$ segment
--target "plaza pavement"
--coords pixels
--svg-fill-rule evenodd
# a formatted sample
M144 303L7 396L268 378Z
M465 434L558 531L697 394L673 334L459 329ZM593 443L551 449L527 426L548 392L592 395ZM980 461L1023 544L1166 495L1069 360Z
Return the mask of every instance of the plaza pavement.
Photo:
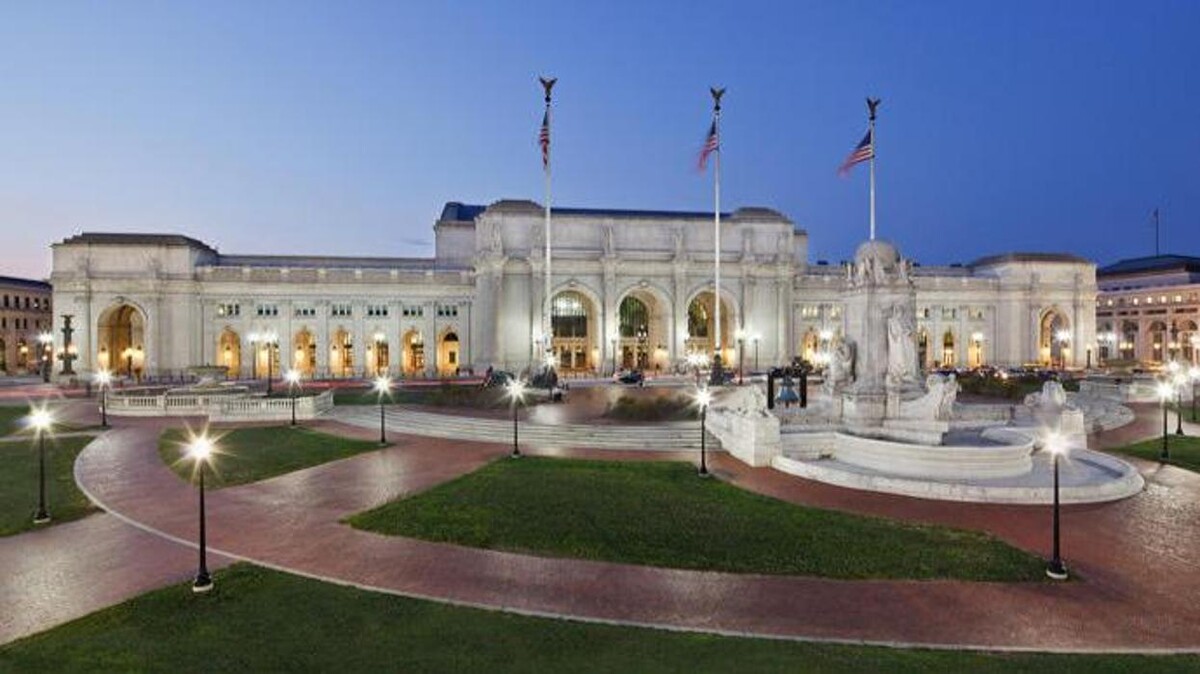
M530 614L718 633L903 645L1061 651L1200 651L1200 535L1200 475L1168 466L1137 461L1148 482L1144 493L1118 503L1065 507L1063 519L1063 555L1079 580L1066 583L989 583L950 581L854 581L689 571L513 554L372 534L338 523L343 517L457 477L509 452L505 442L485 443L393 435L395 446L256 483L212 492L209 502L210 549L273 568L378 591ZM98 504L136 526L189 546L195 535L195 491L163 465L155 450L159 430L178 421L125 421L84 450L76 465L76 479ZM1015 545L1043 555L1049 546L1050 510L1044 507L954 504L854 491L796 479L768 469L752 469L721 454L710 462L718 478L795 503L989 531ZM565 449L555 455L610 459L695 459L694 454ZM1140 409L1138 422L1118 431L1113 443L1154 434L1153 410ZM319 421L322 430L357 437L375 437L370 430ZM156 541L144 544L146 557L161 555Z

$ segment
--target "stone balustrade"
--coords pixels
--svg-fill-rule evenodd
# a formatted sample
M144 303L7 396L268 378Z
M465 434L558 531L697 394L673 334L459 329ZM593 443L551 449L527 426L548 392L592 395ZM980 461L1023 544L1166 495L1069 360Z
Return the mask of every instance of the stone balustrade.
M148 417L171 416L205 416L215 421L281 420L291 418L294 403L297 419L313 419L333 408L333 396L331 390L312 396L270 398L225 392L203 393L197 392L166 391L153 394L140 394L108 393L106 398L107 414L114 416Z

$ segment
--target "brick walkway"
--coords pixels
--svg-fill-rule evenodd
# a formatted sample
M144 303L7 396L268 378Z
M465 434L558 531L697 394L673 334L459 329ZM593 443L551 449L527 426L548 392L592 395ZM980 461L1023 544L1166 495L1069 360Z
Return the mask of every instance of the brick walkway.
M1145 493L1115 504L1069 507L1064 512L1064 556L1082 582L1012 584L945 581L850 581L710 573L519 555L371 534L338 523L345 516L452 478L507 453L506 445L396 436L397 447L210 494L210 547L266 566L387 592L529 613L717 632L888 643L1050 650L1119 650L1200 649L1200 535L1200 476L1179 469L1141 462L1148 484ZM195 492L166 468L154 451L161 421L127 424L86 448L76 465L77 480L106 510L184 543L195 537ZM1049 510L1043 507L952 504L853 491L800 480L765 469L752 469L720 454L711 462L719 478L793 502L987 530L1019 546L1042 553L1048 544ZM607 458L685 458L675 454L570 451L555 454ZM371 431L324 423L324 430L372 438Z

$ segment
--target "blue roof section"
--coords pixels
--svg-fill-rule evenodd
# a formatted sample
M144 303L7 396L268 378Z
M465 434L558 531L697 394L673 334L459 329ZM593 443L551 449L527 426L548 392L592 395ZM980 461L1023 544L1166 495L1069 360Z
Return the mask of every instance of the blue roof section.
M48 292L52 290L51 284L47 282L36 280L4 276L0 276L0 286L12 286L41 291Z
M1159 255L1137 258L1125 259L1099 269L1096 274L1101 277L1134 274L1141 274L1172 271L1179 272L1200 273L1200 257L1176 255Z
M438 221L459 222L473 222L476 217L486 210L486 206L478 205L470 205L457 202L447 202L444 207L441 215Z
M569 216L662 219L713 219L713 212L621 209L579 208L565 207L551 207L552 215ZM459 202L447 202L443 209L439 221L462 222L470 222L485 211L489 206L466 204ZM722 212L722 218L729 218L734 215L729 212ZM520 202L530 204L536 206L533 202Z

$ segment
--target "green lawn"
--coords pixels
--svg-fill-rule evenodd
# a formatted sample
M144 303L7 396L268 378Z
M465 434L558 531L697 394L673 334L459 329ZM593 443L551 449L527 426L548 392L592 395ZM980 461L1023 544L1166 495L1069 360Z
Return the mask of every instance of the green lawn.
M38 503L38 456L37 441L28 442L0 441L0 536L7 536L38 528L31 522ZM73 466L76 456L92 439L79 437L57 439L46 437L47 506L54 523L77 519L90 513L94 507L76 486L73 476Z
M355 527L388 534L520 552L680 568L778 574L798 574L852 579L879 578L1002 580L1038 580L1044 578L1042 560L982 533L931 526L923 526L794 505L743 490L719 480L697 478L694 467L686 463L591 461L526 457L517 461L505 459L423 493L354 515L347 521Z
M1193 471L1200 472L1200 438L1192 436L1177 436L1173 434L1174 426L1171 426L1168 436L1168 447L1170 459L1166 462ZM1159 461L1162 444L1161 435L1159 437L1123 447L1110 450L1152 461Z
M21 430L24 428L24 418L29 412L29 406L0 406L0 436L8 435Z
M216 475L210 484L215 488L249 483L380 448L378 442L342 438L320 433L303 427L276 426L235 429L226 432L216 431L213 435L219 435L218 453L213 463ZM182 479L191 480L193 465L191 461L182 457L188 433L182 429L172 429L163 434L159 442L159 454Z
M0 670L30 672L150 671L163 672L299 671L326 672L421 671L518 672L968 672L983 674L1009 671L1102 674L1124 672L1196 672L1200 656L998 654L818 644L694 634L529 617L376 594L241 564L215 574L216 588L210 595L193 595L186 584L162 589L0 648Z

